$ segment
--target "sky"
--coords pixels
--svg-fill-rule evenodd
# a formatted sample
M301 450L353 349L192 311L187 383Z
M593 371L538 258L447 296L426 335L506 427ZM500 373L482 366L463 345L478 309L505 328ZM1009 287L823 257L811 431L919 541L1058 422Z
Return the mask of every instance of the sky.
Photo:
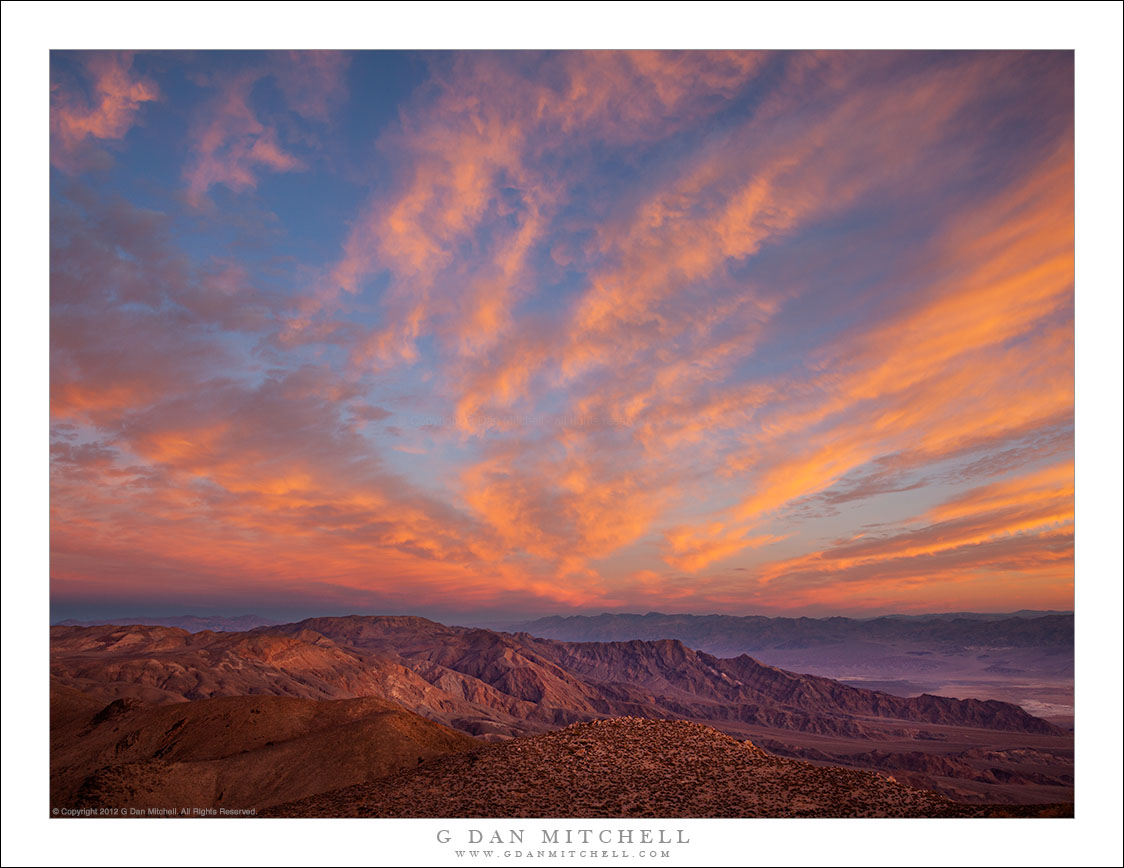
M809 615L1073 608L1074 553L1074 85L1072 52L51 52L51 214L51 617L200 613L287 615L405 612L462 620L610 611Z

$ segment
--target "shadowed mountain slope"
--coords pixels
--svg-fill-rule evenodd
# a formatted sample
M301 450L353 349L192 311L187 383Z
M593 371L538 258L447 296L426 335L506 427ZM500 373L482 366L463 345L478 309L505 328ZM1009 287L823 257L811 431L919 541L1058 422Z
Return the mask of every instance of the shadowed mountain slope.
M58 683L52 687L52 804L78 807L179 806L255 808L377 778L450 753L474 749L479 741L377 698L322 701L274 696L235 696L154 706L126 697L104 706Z

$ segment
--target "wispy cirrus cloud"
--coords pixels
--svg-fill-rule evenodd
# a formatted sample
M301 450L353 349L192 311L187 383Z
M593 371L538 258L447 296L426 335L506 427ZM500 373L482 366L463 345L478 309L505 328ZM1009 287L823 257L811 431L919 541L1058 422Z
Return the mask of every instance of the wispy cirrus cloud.
M188 188L186 204L138 205L77 182L59 191L52 233L52 391L56 575L70 588L134 588L147 568L194 577L215 596L266 588L295 599L409 601L416 593L463 598L466 606L568 608L688 606L711 610L908 608L1017 597L1024 606L1061 607L1072 588L1072 490L1064 485L1073 427L1073 170L1071 65L1052 53L487 52L404 56L421 83L374 127L364 127L374 73L360 54L301 53L221 57L226 74L196 70L182 164L166 189ZM276 218L270 234L244 235L199 222L219 188L256 195ZM332 161L363 150L370 176L360 190ZM298 172L310 183L272 190L266 175ZM323 160L319 137L352 137Z
M807 594L816 594L841 603L850 593L861 597L886 592L898 585L920 589L927 583L978 582L994 593L996 584L1014 594L1030 592L1038 581L1071 583L1070 560L1073 555L1073 461L1065 461L1022 475L981 486L947 500L920 515L901 521L897 529L837 541L820 551L765 565L758 575L761 583L782 582L794 589L798 598L807 601Z

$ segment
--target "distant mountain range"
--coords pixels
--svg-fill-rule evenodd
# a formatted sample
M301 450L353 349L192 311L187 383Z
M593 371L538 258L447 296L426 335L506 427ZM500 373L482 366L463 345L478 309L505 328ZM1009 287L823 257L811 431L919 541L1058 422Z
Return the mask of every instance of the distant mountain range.
M718 654L737 654L772 648L794 649L851 642L905 642L929 645L998 645L1018 647L1073 646L1073 613L1023 611L1007 614L954 613L926 615L894 615L868 619L837 617L824 618L673 614L616 614L553 616L511 625L505 629L569 641L618 641L634 639L677 638L692 647Z
M747 654L764 663L907 696L929 693L960 697L988 697L1015 703L1069 727L1073 720L1074 618L1072 613L1022 611L1008 614L955 613L890 616L868 619L666 614L613 614L544 618L507 627L562 641L623 641L635 639L675 638L696 649L724 658Z
M194 615L174 616L133 616L117 619L85 620L68 619L57 622L57 626L97 626L109 623L124 624L138 624L176 627L193 633L205 631L220 632L237 632L280 623L281 621L248 614L239 616L198 616Z
M1008 613L986 613L966 612L944 613L900 614L892 614L860 620L895 619L920 619L971 620L996 621L1011 618L1037 618L1049 615L1073 615L1072 610L1019 610Z
M1046 610L1020 610L1012 613L972 613L893 614L871 618L775 618L762 616L692 615L670 615L652 612L645 615L631 614L613 614L566 616L551 616L529 621L484 623L476 625L507 632L525 631L554 638L549 631L582 629L576 626L584 622L613 620L618 626L630 622L643 623L648 633L657 625L677 627L692 621L728 624L735 623L806 623L833 625L832 630L838 632L838 622L868 623L881 620L938 621L1001 621L1014 618L1034 619L1050 615L1067 616L1072 620L1073 612ZM54 626L96 626L108 624L138 624L176 627L193 632L208 630L215 632L237 632L287 622L251 614L235 616L205 615L130 616L85 620L67 619L54 622ZM688 638L683 636L621 636L616 638Z
M602 716L627 715L737 721L820 733L853 734L864 729L863 717L1049 734L1056 728L1009 703L924 696L908 699L776 669L745 656L725 660L691 649L676 639L598 643L569 643L530 636L447 626L418 617L356 617L312 619L240 633L189 633L181 629L155 626L52 628L52 674L94 692L107 683L150 699L182 700L257 693L323 698L381 695L470 733L512 735Z
M927 693L965 698L993 698L1021 705L1033 713L1070 726L1073 718L1073 613L1024 610L1010 613L941 613L922 615L893 615L876 618L779 618L760 616L665 614L659 613L553 617L506 625L501 629L565 641L611 641L677 639L691 648L724 658L747 654L764 663L907 697ZM170 626L192 632L243 632L265 626L280 626L279 622L253 614L233 617L185 615L161 617L129 617L115 623ZM66 620L57 626L94 626L108 622Z
M520 732L529 721L549 725L646 707L700 719L733 719L829 732L853 731L857 716L1038 732L1051 732L1050 725L1007 703L925 696L906 699L766 666L746 655L725 659L692 649L677 639L594 642L564 642L533 636L443 625L423 618L403 616L354 616L338 618L316 618L239 633L191 633L180 628L153 626L52 627L52 673L79 682L129 684L153 698L188 699L255 693L327 698L385 693L390 698L415 702L432 712L462 713L453 725L472 732L470 721L478 716L484 730ZM1012 622L991 622L993 640L998 627ZM895 628L900 622L880 622Z
M205 752L175 753L196 729L220 737L217 719L234 728L281 712L262 706L229 704L216 719L203 705L224 697L275 697L312 701L373 699L488 742L535 735L579 722L621 717L702 722L790 757L906 773L911 784L977 802L1059 802L1072 798L1072 734L1010 703L987 699L958 699L927 694L905 697L768 666L747 655L724 658L694 649L675 639L577 642L443 625L423 618L354 616L314 619L238 632L189 632L180 628L144 625L51 628L51 689L82 696L88 721L98 706L110 717L121 713L134 731L184 732L129 762L209 762L218 758ZM101 724L59 730L63 744L87 745L95 756L85 765L63 749L67 767L87 772L60 785L65 792L112 792L123 781L109 772L91 783L90 775L112 755L131 756L132 742L90 740ZM195 779L192 769L145 765L144 785L156 794ZM309 755L334 756L330 734L307 741ZM194 709L181 724L154 708L183 706ZM328 730L349 717L333 711L321 718ZM235 773L212 765L207 772L218 782ZM298 715L322 714L311 706L292 706ZM118 740L128 735L123 726L110 730ZM357 706L359 718L379 711ZM425 744L431 736L410 730Z

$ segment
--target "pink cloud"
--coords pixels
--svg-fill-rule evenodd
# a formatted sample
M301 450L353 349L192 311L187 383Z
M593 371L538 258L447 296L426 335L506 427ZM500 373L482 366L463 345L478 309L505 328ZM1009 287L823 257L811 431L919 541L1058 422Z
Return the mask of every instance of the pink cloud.
M154 82L133 70L133 54L128 52L93 52L84 56L82 64L86 75L85 88L79 83L67 80L51 80L51 164L67 172L77 172L93 159L96 142L122 140L135 123L144 103L156 100L159 94Z
M272 54L266 64L236 73L217 83L218 93L195 124L191 158L185 170L189 203L201 208L211 187L222 185L237 193L255 189L262 171L281 173L307 169L305 161L294 154L292 145L283 143L279 119L263 119L250 103L253 90L263 79L273 77L284 96L288 110L303 118L321 123L329 121L346 95L345 75L349 60L344 53L309 51Z
M211 187L221 184L236 192L254 189L257 184L257 171L264 168L277 172L291 171L303 168L301 160L282 149L279 143L277 130L260 122L249 104L250 92L257 79L255 74L243 74L224 84L220 93L195 137L192 160L185 172L188 185L188 200L195 207L201 207Z

